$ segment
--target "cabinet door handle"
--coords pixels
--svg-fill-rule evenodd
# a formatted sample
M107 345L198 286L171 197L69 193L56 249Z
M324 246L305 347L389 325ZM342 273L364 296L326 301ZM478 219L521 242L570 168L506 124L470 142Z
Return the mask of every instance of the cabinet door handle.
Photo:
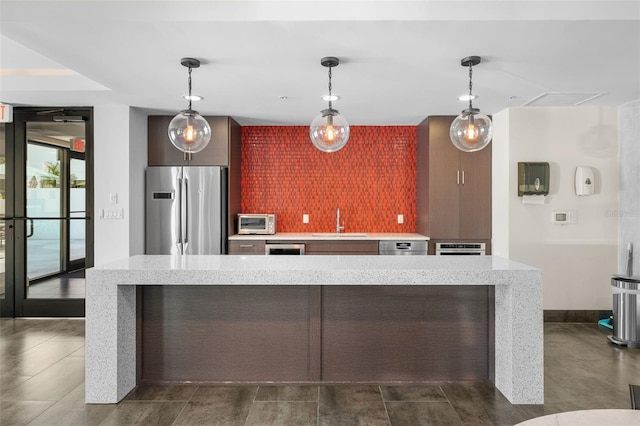
M239 248L251 248L255 246L252 244L240 244Z
M457 183L459 186L460 182L460 172L458 169L457 174Z
M462 171L462 185L466 184L465 183L465 173L466 172Z

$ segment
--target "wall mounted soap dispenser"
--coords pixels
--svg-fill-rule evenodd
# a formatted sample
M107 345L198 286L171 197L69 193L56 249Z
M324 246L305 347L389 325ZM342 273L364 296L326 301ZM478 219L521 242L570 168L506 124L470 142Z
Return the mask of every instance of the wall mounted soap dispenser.
M575 174L575 189L576 195L581 196L586 196L594 194L595 180L595 174L593 168L589 167L581 166L577 166Z

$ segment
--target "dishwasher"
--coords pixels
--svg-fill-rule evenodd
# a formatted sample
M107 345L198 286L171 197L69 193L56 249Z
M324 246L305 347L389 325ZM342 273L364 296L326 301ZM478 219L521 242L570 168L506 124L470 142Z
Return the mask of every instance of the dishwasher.
M427 241L421 240L423 241L418 240L412 241L381 240L379 243L379 255L427 255Z

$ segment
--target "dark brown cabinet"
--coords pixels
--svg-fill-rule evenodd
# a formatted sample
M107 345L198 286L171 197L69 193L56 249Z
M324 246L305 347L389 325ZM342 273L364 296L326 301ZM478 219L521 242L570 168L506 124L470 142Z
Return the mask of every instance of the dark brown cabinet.
M228 246L228 254L233 255L265 255L265 241L245 240L230 240Z
M211 126L212 134L211 141L203 151L192 155L192 159L188 161L184 159L184 154L172 145L169 139L167 129L173 116L163 116L153 115L148 117L148 166L222 166L228 168L228 222L227 227L229 236L235 234L235 220L241 208L241 127L233 118L225 116L204 116Z
M208 116L204 117L210 125L212 134L211 141L204 150L193 155L190 161L185 160L182 152L173 146L169 139L167 131L170 122L173 116L148 116L148 166L181 166L185 165L198 166L230 166L230 139L235 126L240 127L231 117L221 116Z
M260 255L265 255L265 243L296 244L305 244L305 255L377 255L379 242L376 240L344 240L340 241L332 240L292 240L288 241L276 240L266 240L258 241L254 240L229 240L229 254Z
M417 232L430 236L431 240L491 240L491 147L472 153L463 152L454 147L449 137L449 128L455 116L430 116L417 126L417 147Z
M376 240L345 240L341 241L329 240L306 240L305 255L377 255L379 242Z

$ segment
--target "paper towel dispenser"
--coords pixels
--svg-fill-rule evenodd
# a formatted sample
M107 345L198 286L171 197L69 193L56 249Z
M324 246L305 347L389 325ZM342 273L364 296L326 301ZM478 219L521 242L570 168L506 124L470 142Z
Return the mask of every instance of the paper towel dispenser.
M518 196L531 195L548 195L549 191L549 184L550 170L548 162L518 162Z

